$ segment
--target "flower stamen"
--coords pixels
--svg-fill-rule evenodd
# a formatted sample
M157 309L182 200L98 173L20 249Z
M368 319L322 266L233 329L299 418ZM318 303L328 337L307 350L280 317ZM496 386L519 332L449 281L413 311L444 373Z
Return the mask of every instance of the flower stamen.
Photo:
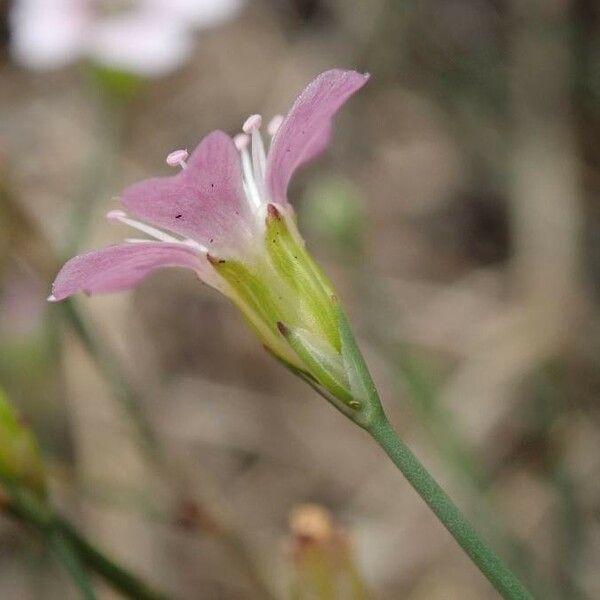
M183 171L187 166L186 161L189 156L187 149L179 149L171 152L166 158L166 162L168 165L173 167L180 166Z
M248 199L251 201L255 208L259 208L262 203L261 196L258 189L249 152L248 147L250 143L250 136L245 133L239 133L234 138L234 143L237 149L240 153L242 165L244 190Z
M109 211L106 215L107 220L120 222L149 235L156 240L171 243L186 245L202 252L207 252L206 248L194 240L187 238L183 239L179 239L145 223L130 218L124 211L118 209ZM131 243L139 243L153 241L144 239L130 238L127 241Z
M264 175L266 167L266 153L265 148L261 134L260 129L262 122L262 117L258 114L254 114L247 118L242 128L245 133L251 136L251 149L253 173L257 188L261 198L265 198L265 192Z
M248 117L244 123L242 127L243 132L249 135L255 130L260 129L262 122L262 116L259 114L253 114Z

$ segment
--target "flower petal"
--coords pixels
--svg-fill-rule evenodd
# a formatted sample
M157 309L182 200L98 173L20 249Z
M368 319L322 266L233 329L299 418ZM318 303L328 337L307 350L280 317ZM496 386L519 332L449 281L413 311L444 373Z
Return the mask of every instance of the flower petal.
M266 180L271 200L284 205L287 201L287 187L295 170L322 152L329 142L332 118L340 107L367 82L369 75L356 72L334 69L323 73L313 80L303 91L297 99L273 139L267 160Z
M90 294L115 292L132 288L159 267L185 267L198 271L203 268L203 258L192 249L182 245L159 242L142 242L138 243L126 243L88 252L70 259L62 268L53 283L51 300L59 301L79 292Z
M193 239L219 255L230 254L231 250L244 248L252 233L253 219L243 191L240 160L239 155L231 138L221 131L215 131L205 137L191 155L186 168L176 176L148 179L126 188L122 195L122 201L125 208L137 217L154 225Z
M11 9L10 15L11 37L11 51L16 61L29 68L43 70L60 68L79 58L84 49L89 23L89 15L86 6L79 2L71 0L19 0Z
M165 18L178 18L186 25L201 29L213 27L222 24L235 16L240 10L244 3L243 0L150 0L150 5L163 14Z
M190 29L172 19L167 18L157 11L139 10L100 19L96 22L89 44L89 51L92 58L99 63L107 67L121 71L147 77L158 77L163 76L179 68L190 57L193 47L193 40Z

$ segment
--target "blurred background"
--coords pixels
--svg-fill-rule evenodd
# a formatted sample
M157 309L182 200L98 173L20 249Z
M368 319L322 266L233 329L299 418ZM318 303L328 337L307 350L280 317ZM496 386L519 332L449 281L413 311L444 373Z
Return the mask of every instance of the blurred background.
M102 549L174 598L212 600L275 598L451 600L490 599L497 596L435 518L369 438L263 352L234 307L187 272L165 269L131 292L52 305L44 302L61 261L81 250L121 241L128 231L103 219L124 186L145 177L170 173L164 157L174 148L191 148L211 129L237 133L249 113L284 114L303 85L332 66L371 72L369 84L339 113L330 150L295 179L291 192L307 242L340 291L395 427L496 549L542 599L600 598L600 311L600 6L593 0L211 0L188 1L0 0L0 385L38 437L45 461L52 503ZM37 536L8 516L0 516L0 598L75 599L78 593ZM98 581L100 598L118 598Z

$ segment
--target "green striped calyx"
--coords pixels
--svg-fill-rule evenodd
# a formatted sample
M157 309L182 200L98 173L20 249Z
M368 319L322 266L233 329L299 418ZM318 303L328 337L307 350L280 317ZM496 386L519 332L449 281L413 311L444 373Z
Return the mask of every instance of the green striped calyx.
M234 260L224 260L209 256L209 260L217 273L226 281L231 299L240 309L249 325L260 338L267 349L295 373L325 394L344 412L360 411L366 399L352 385L352 374L348 373L348 361L345 357L339 306L332 285L307 250L290 211L270 203L266 212L263 244L256 255Z

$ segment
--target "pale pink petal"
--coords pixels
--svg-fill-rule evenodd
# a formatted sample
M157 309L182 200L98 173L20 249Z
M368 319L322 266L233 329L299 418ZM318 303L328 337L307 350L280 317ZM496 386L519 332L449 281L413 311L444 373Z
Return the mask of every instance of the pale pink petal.
M151 6L163 13L165 17L178 18L186 25L200 29L209 28L222 24L235 16L244 4L243 0L147 0Z
M76 293L83 292L87 294L108 293L132 288L147 276L160 267L185 267L197 271L202 270L205 257L200 256L193 250L182 245L159 242L140 242L138 243L126 243L88 252L70 259L62 268L53 283L51 300L62 300Z
M164 13L153 10L136 10L98 20L88 42L88 52L93 60L107 67L117 70L127 72L146 77L157 77L165 75L179 68L190 57L193 47L192 32L179 21L166 17Z
M11 39L11 53L16 61L29 68L42 70L60 68L79 58L85 46L90 20L86 5L78 0L16 0L10 12Z
M283 204L287 203L287 188L294 171L303 164L314 158L326 148L330 138L332 118L342 105L367 82L369 75L351 71L347 71L335 69L322 73L307 86L297 99L275 135L273 139L267 160L266 181L271 200Z
M144 221L192 239L218 254L228 253L233 249L243 248L252 235L253 220L243 190L239 155L231 138L221 131L215 131L204 138L189 158L186 168L175 176L149 179L126 188L122 195L122 202L127 211Z

